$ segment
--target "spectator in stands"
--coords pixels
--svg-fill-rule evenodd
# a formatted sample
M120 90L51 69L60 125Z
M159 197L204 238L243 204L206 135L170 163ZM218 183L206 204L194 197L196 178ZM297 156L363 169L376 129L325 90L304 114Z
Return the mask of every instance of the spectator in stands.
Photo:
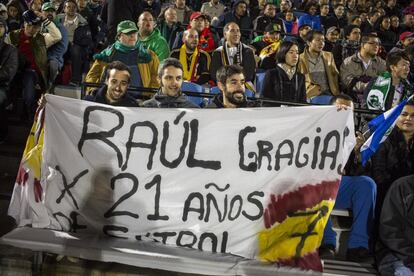
M276 16L279 17L283 14L290 10L292 10L294 8L291 1L289 0L281 0L279 6L279 10Z
M401 11L399 7L397 5L397 0L388 0L387 3L384 7L386 14L387 15L391 17L394 15L399 17L401 15Z
M107 24L108 30L108 34L107 43L112 44L115 42L117 33L117 25L122 21L127 20L136 21L139 15L142 12L139 5L141 1L131 0L106 0L103 6L101 13L101 18L103 22Z
M243 0L239 0L234 3L233 9L219 17L218 23L213 27L218 27L220 28L225 26L229 23L234 22L239 26L239 30L242 29L241 37L241 41L246 44L251 42L251 38L250 40L251 35L250 30L253 26L252 21L247 12L247 2Z
M265 29L269 24L273 24L277 25L281 32L285 33L286 32L282 19L278 18L276 18L276 5L269 3L268 2L265 6L264 10L263 15L259 16L255 19L253 23L255 33L256 37L257 35L261 35L264 33Z
M350 25L355 25L359 27L361 26L362 22L362 20L360 16L358 15L353 17L350 20Z
M157 16L160 15L161 9L161 5L159 1L157 0L142 0L140 4L140 10L145 11L149 11L153 13L153 14Z
M290 11L287 11L280 17L283 21L283 23L287 36L288 34L293 35L297 35L298 33L298 21L296 17L294 15L293 10L288 10ZM305 26L307 25L302 25Z
M306 38L307 34L313 29L309 26L310 25L304 24L298 29L299 36L296 39L296 40L298 44L299 52L300 54L303 53L306 47Z
M7 113L5 109L7 104L7 96L9 91L9 87L17 71L18 65L18 53L17 49L13 46L8 44L4 41L6 36L7 30L7 25L6 20L0 17L0 143L3 143L6 139L8 130L7 125Z
M282 42L281 35L281 26L277 24L273 24L271 23L265 28L265 32L263 36L259 36L254 39L252 46L256 48L257 54L260 58L260 63L259 67L264 70L273 69L276 63L276 54Z
M389 29L391 25L390 18L387 16L381 16L377 21L375 25L375 29L378 36L386 51L389 52L394 46L397 41L397 37L395 33Z
M256 56L260 56L262 50L273 43L277 41L279 41L279 45L280 43L280 37L281 29L280 25L276 25L270 24L269 25L265 27L263 35L256 36L252 41L252 45L256 50ZM268 50L264 54L268 55Z
M410 70L410 63L409 58L406 53L399 51L391 53L387 55L386 66L387 70L376 78L370 81L365 92L366 104L369 109L378 110L387 110L396 105L413 93L413 90L406 80Z
M246 99L245 92L245 84L246 80L244 76L243 69L240 65L234 64L230 65L226 65L220 68L217 72L216 76L218 87L221 93L216 95L211 103L207 108L233 108L252 107L256 106L256 102L251 102Z
M202 6L200 12L209 16L212 18L217 17L217 18L221 16L224 12L225 10L225 6L218 0L211 0L202 4Z
M381 15L378 10L373 10L369 13L368 18L368 19L361 24L361 32L364 33L370 33L375 32L375 27L374 27L376 22Z
M85 100L98 103L111 105L116 106L134 107L138 107L137 101L127 93L131 78L131 72L129 68L123 63L119 61L113 61L107 66L106 73L105 84L100 88L94 91L90 94L85 96L84 99Z
M326 30L330 27L332 26L336 26L336 21L334 17L330 16L330 8L329 4L325 3L327 4L321 4L320 7L320 14L319 16L321 24L324 30Z
M167 42L165 38L163 37L158 29L155 29L155 19L151 13L146 11L139 16L138 21L138 41L142 42L147 48L153 51L157 54L159 60L161 61L169 56L170 50Z
M410 32L404 32L399 35L399 40L394 48L391 49L390 52L401 51L402 51L408 48L409 46L414 44L414 33Z
M414 11L414 1L410 0L405 3L408 4L403 10L402 12L404 15L407 14L412 14Z
M190 17L193 12L193 11L190 7L186 5L186 0L173 0L174 4L173 6L175 9L177 13L177 21L184 25L189 24L190 20ZM163 10L162 10L160 14L163 14ZM167 5L166 9L168 7Z
M414 102L410 101L404 108L396 122L396 127L394 127L386 140L382 143L377 151L371 158L371 175L377 184L378 194L377 198L376 215L380 216L384 199L393 182L401 177L414 174L414 149L413 145L414 131Z
M263 84L263 97L279 101L282 101L298 103L306 103L306 98L305 79L304 75L297 71L297 65L299 58L298 46L296 42L284 41L281 45L279 50L276 55L276 66L272 69L266 71Z
M55 80L59 72L63 68L64 62L64 55L68 48L69 43L67 30L65 28L59 21L55 21L56 15L56 11L54 6L49 2L47 2L42 5L42 17L54 22L60 33L62 37L60 41L49 47L47 52L49 67L49 76L48 80L49 92L53 94ZM47 26L45 27L43 22L41 30L41 33L47 33Z
M92 38L94 42L94 47L96 44L96 37L98 33L98 29L99 25L97 18L91 9L89 8L87 0L76 0L76 1L78 8L78 13L85 19L86 19L90 28Z
M174 7L171 6L164 10L164 17L160 18L157 24L157 27L161 34L166 40L170 49L174 49L173 46L176 39L179 33L180 33L184 30L180 23L178 22L177 21L177 13Z
M183 44L180 49L173 50L171 53L171 57L175 58L181 62L183 69L183 79L188 81L202 85L207 83L210 79L210 58L209 54L201 49L198 49L199 40L199 36L198 32L194 29L189 29L184 31L183 40Z
M182 93L181 88L183 81L183 67L181 63L177 59L173 58L166 58L160 65L158 69L158 79L161 85L159 91L151 99L144 102L143 105L145 107L162 108L198 108L200 107L188 100L186 96Z
M57 15L57 21L63 25L67 31L69 43L67 54L68 57L71 62L72 74L70 84L74 86L79 86L82 81L82 75L89 69L88 52L91 47L92 47L93 43L91 32L87 20L77 13L77 3L73 0L66 0L64 6L64 13Z
M132 86L152 88L159 88L159 83L157 79L157 73L159 62L157 55L152 51L148 49L141 43L137 42L138 30L135 23L132 21L127 20L119 23L117 28L118 30L117 41L112 45L94 56L95 60L85 79L86 82L99 83L105 80L106 76L105 75L108 64L116 60L121 61L129 67L132 73L130 83Z
M257 5L250 5L249 10L249 14L252 21L254 21L258 16L263 14L263 13L266 3L268 3L268 1L266 0L258 0L257 3Z
M203 50L210 53L216 49L218 44L218 37L217 33L212 30L207 23L208 20L207 17L200 12L193 12L190 18L190 24L188 29L195 29L198 33L199 39L199 43L198 47ZM176 49L181 47L183 43L183 31L177 35L174 43L173 48Z
M375 34L364 34L361 39L361 46L359 51L355 54L345 59L340 68L340 76L343 89L348 95L352 97L353 101L361 106L365 105L364 92L368 85L368 83L386 70L386 64L384 60L377 56L378 50L379 52L380 41Z
M42 0L33 0L29 2L28 1L29 9L33 11L34 11L36 15L40 17L41 16L41 12Z
M340 29L338 27L334 26L332 27L331 27L326 31L325 40L325 45L323 50L325 51L332 52L333 47L335 46L338 41L340 33Z
M2 3L0 3L0 18L4 18L2 19L7 20L8 16L8 14L7 7Z
M411 14L405 14L403 18L403 24L399 25L401 26L401 32L414 32L414 15L410 13Z
M92 12L96 18L101 17L100 16L102 9L102 1L98 0L89 0L89 3L88 1L87 6ZM98 19L101 20L100 18Z
M305 24L310 26L313 30L322 30L322 28L319 16L318 17L317 13L319 6L317 3L312 0L308 2L307 2L303 10L307 13L299 18L298 24L299 28L303 25Z
M62 13L64 9L64 2L66 1L62 0L50 0L49 2L53 5L56 10L57 14Z
M19 50L19 75L17 80L21 81L22 89L22 94L25 104L27 113L29 120L33 120L35 112L37 106L36 102L40 95L39 94L44 93L48 88L48 66L47 49L57 42L62 38L59 30L54 23L48 19L44 19L43 25L48 32L42 34L39 32L42 24L42 18L38 17L33 11L29 10L23 13L24 24L24 28L9 33L7 40Z
M349 25L344 28L344 38L345 38L342 42L338 43L333 47L332 52L335 62L336 67L339 68L344 60L348 57L353 55L359 50L361 34L361 31L359 27L355 25Z
M391 23L390 29L398 38L398 35L402 33L401 29L399 16L393 15L390 17Z
M336 4L334 7L334 16L333 16L336 22L335 21L335 26L339 27L341 29L348 25L348 21L346 16L345 13L345 8L343 4Z
M304 52L300 55L298 68L301 73L305 75L307 99L311 98L315 96L324 95L335 95L339 94L339 73L335 65L332 53L323 51L324 43L324 36L322 32L313 30L308 33L306 38L307 42L307 47Z
M17 0L11 0L7 5L8 16L7 20L7 24L9 32L20 29L22 27L23 23L23 21L21 17L21 12L20 14Z
M353 217L353 221L347 245L346 260L356 262L364 262L373 261L369 249L369 240L373 223L376 198L376 184L373 179L367 176L363 176L355 175L353 166L360 166L359 159L360 161L359 152L360 148L365 141L361 133L357 133L356 138L357 142L347 164L346 165L344 175L341 180L335 203L334 208L339 209L352 209ZM319 252L322 257L332 257L335 255L336 241L336 233L333 231L330 217L325 228L323 240ZM353 108L353 104L352 100L349 96L342 94L333 97L331 102L340 109Z
M412 184L414 183L414 175L404 177L400 178L394 182L388 192L383 205L383 209L381 213L379 233L380 237L380 249L377 254L377 259L378 269L381 275L414 275L414 255L412 250L414 247L413 236L414 230L412 222L414 215L413 203L414 195L414 188ZM414 116L412 112L410 116Z
M244 75L246 82L253 82L255 78L256 67L256 63L253 50L249 47L241 42L240 41L241 34L239 26L236 23L232 22L227 24L226 24L223 30L224 34L224 41L223 46L218 47L212 54L212 59L210 69L210 75L215 81L216 73L221 66L228 65L237 64L242 66L244 70Z

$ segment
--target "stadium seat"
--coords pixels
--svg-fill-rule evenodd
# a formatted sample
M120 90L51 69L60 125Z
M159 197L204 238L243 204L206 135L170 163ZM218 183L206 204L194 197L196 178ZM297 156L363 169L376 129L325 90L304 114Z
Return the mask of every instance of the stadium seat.
M332 98L332 96L326 95L319 95L321 96L316 96L310 99L310 103L312 104L321 105L329 105Z
M265 74L266 73L256 73L256 90L259 96L262 97L263 95L263 85Z
M204 91L204 87L198 84L186 81L185 80L182 84L182 91L186 92L203 93ZM199 97L189 96L188 99L192 102L196 104L201 107L204 105L204 99L203 97Z

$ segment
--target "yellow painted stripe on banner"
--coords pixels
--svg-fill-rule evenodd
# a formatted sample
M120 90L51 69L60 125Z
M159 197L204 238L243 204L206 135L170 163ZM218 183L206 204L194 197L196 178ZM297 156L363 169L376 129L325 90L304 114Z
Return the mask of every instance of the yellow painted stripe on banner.
M323 235L325 226L330 213L332 210L335 202L332 200L323 200L318 204L311 208L306 210L298 210L293 216L289 216L281 223L275 223L270 229L266 229L258 233L259 247L259 256L261 260L266 261L275 262L293 258L294 257L302 257L308 253L315 252L320 245Z

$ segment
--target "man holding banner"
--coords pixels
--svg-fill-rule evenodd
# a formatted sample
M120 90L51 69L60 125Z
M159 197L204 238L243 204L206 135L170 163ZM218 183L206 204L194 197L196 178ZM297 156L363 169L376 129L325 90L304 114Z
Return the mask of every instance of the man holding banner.
M334 208L339 209L352 209L353 215L353 221L347 245L348 249L346 255L347 260L358 262L372 262L373 260L369 250L369 242L371 226L373 225L376 196L376 184L373 179L367 176L361 175L357 172L361 163L353 161L358 158L352 153L345 167L345 175L342 177L336 199ZM319 252L322 257L331 258L335 256L336 242L336 234L332 227L332 222L330 217L325 228L323 240ZM332 103L340 109L353 108L353 102L351 97L344 94L333 96ZM364 141L361 132L357 136L357 144L355 145L354 152L358 152Z
M212 108L231 108L250 107L254 107L256 103L247 101L245 94L245 84L246 80L243 72L243 68L239 65L234 64L232 65L226 65L220 68L217 72L217 78L218 88L220 89L221 93L215 96L212 103L207 107Z
M84 97L84 100L105 104L117 106L134 107L138 107L136 100L127 93L128 87L130 83L131 76L131 72L129 68L123 63L119 61L114 61L108 65L107 70L106 76L105 85L89 94Z

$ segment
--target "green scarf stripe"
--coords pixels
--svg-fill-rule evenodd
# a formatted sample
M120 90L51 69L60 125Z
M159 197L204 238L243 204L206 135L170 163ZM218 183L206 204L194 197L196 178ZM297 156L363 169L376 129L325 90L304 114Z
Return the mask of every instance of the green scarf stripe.
M391 77L391 73L387 71L379 75L379 76L373 85L371 89L368 94L367 101L367 105L369 109L382 110L384 110L386 101L391 85L392 78Z
M138 50L138 63L148 63L152 60L151 56L146 47L143 43L139 41L135 46L127 46L118 41L116 41L116 42L105 49L99 53L98 53L93 56L94 60L101 60L107 62L112 62L111 58L113 54L114 50L114 49L123 53L128 53L129 51Z

